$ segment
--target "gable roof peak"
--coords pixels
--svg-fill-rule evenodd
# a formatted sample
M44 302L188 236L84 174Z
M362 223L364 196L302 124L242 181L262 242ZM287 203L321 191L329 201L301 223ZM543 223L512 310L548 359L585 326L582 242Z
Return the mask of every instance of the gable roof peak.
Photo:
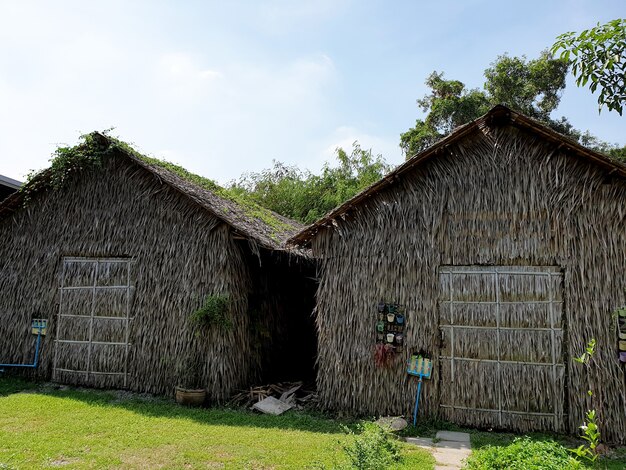
M335 220L340 217L344 217L350 209L361 204L367 199L389 186L402 175L434 157L451 144L458 141L471 134L487 127L500 127L511 125L539 135L543 139L567 150L576 156L582 158L607 169L612 173L626 178L626 165L615 161L607 156L587 148L541 123L507 107L501 103L491 108L486 114L455 129L451 133L423 151L410 158L376 182L287 240L287 244L301 246L306 246L322 228L335 224Z

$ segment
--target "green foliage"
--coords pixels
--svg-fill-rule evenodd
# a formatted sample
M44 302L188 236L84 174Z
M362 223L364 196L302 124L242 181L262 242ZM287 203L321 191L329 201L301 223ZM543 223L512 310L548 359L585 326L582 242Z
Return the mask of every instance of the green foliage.
M506 54L498 57L485 72L486 81L484 85L491 104L500 103L534 118L547 123L551 122L550 113L557 108L560 101L561 93L565 89L566 82L565 78L568 70L568 65L565 60L553 59L545 50L538 59L528 60L524 57L510 57Z
M91 171L101 168L104 157L110 154L112 150L106 141L99 139L93 134L81 135L79 144L72 147L59 147L54 153L50 160L51 166L47 169L39 172L31 171L27 176L27 182L19 189L24 195L24 205L28 204L35 193L45 189L60 190L64 189L73 175L83 171Z
M484 91L476 89L468 90L462 82L455 80L444 80L443 73L433 72L425 82L432 92L416 102L427 115L424 120L418 119L415 125L400 136L400 145L407 159L424 150L451 132L457 127L473 120L486 113L493 105L502 104L540 121L554 130L579 142L584 146L618 160L626 161L626 146L622 147L602 141L588 132L580 132L564 117L556 119L549 116L557 107L566 84L566 77L569 65L568 58L563 54L558 58L553 58L549 52L543 51L538 59L527 60L526 57L511 57L506 54L499 56L485 71Z
M587 442L576 448L569 450L579 458L592 462L596 461L598 457L597 451L597 447L600 442L601 435L597 423L595 410L589 410L586 415L586 422L580 426L582 433L581 437ZM582 364L588 370L596 348L596 341L593 337L585 347L585 350L581 356L573 358L575 361ZM591 389L586 392L590 398L593 398L593 393Z
M332 166L327 162L319 175L274 161L273 168L257 173L244 174L238 182L229 188L229 192L244 194L259 204L287 217L306 223L311 223L370 185L377 181L390 170L381 155L373 156L372 151L362 149L355 141L350 155L341 148L336 149L337 166Z
M496 104L504 104L523 113L540 120L562 132L570 134L571 126L564 117L559 121L554 121L548 116L559 104L560 94L565 87L565 78L567 71L567 61L553 58L544 51L538 59L528 60L524 57L510 57L506 54L498 57L485 72L484 91L477 89L468 90L462 82L455 80L446 80L443 73L433 72L425 82L432 92L416 102L427 115L426 120L417 120L415 126L401 135L400 146L408 158L424 150L456 128L481 116Z
M342 447L349 460L349 464L337 467L343 470L353 469L356 470L381 470L389 468L397 464L401 461L400 445L394 436L388 431L376 424L371 422L367 422L357 425L358 434L348 428L344 428L350 437L348 443L344 444Z
M591 134L587 131L583 133L576 131L574 131L575 136L581 144L588 148L604 154L618 161L626 162L626 146L621 147L616 144L612 144L601 140Z
M425 122L429 127L445 134L449 133L455 128L484 114L490 107L490 103L486 94L477 89L467 90L462 82L454 80L443 80L443 73L434 72L426 79L426 85L432 90L431 94L417 101L422 110L429 112Z
M254 202L243 192L235 190L231 191L218 185L215 181L192 173L180 166L170 162L146 156L139 153L129 144L108 135L108 131L103 131L104 139L95 133L81 135L78 145L71 147L61 147L56 150L50 160L51 165L48 169L38 172L31 172L28 176L27 181L20 190L25 194L24 205L28 204L34 194L43 189L61 190L65 188L71 176L79 172L96 170L101 169L104 159L118 151L130 154L147 163L167 170L187 181L212 192L218 196L236 203L247 216L258 219L273 229L272 237L278 239L278 233L292 227L280 219L269 210Z
M230 303L230 299L228 295L216 294L218 295L210 295L205 298L202 306L191 314L190 319L195 323L199 325L214 325L222 328L228 330L232 328L232 323L229 311Z
M190 324L198 326L195 332L195 335L186 346L186 351L176 363L176 374L178 386L185 388L195 389L204 388L203 379L203 372L206 362L205 353L202 349L201 335L203 337L202 327L208 327L215 326L224 330L229 330L233 327L230 315L230 299L228 295L214 294L205 297L200 307L189 315Z
M586 423L580 426L580 427L583 432L582 437L587 443L579 446L579 447L569 450L579 458L591 462L595 462L598 457L597 451L596 449L600 442L600 434L596 419L596 414L595 410L589 410L586 415Z
M568 450L560 444L553 440L533 440L528 437L517 438L510 444L503 446L491 445L475 450L468 459L466 469L473 470L561 470L582 468L581 464L569 455Z
M598 23L596 27L583 31L579 34L571 32L560 35L551 50L554 54L561 50L560 57L564 60L569 61L578 86L584 86L588 84L591 92L599 91L598 99L599 113L605 105L610 111L615 109L621 116L626 102L626 19L617 19L602 25Z
M596 343L595 338L592 338L585 347L585 352L581 356L573 358L575 361L585 365L588 365L595 351Z
M226 188L222 187L212 180L190 172L184 168L176 164L166 161L137 154L136 155L147 163L163 168L175 174L184 180L192 183L202 188L212 192L218 196L236 203L244 212L247 216L259 219L274 230L273 238L277 240L277 232L288 230L292 227L281 220L267 208L260 205L251 199L245 191L241 191L236 188Z

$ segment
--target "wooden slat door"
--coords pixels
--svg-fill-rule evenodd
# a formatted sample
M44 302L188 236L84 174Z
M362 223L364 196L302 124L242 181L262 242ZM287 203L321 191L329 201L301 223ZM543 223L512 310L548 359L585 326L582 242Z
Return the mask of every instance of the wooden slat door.
M563 286L562 272L557 267L485 266L450 266L440 268L440 327L442 338L442 346L440 358L441 402L442 413L445 418L468 425L522 430L549 430L560 431L564 429L564 393L565 373L563 343Z
M133 287L132 276L132 260L123 258L100 259L88 258L64 258L59 293L59 311L57 320L53 374L53 380L60 382L107 388L126 388L128 384L128 364L130 337L129 339Z

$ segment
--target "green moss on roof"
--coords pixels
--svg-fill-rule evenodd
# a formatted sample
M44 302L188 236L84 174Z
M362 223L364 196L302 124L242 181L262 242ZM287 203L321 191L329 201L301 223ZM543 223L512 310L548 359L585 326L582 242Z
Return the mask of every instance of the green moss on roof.
M20 190L24 196L24 205L29 202L33 193L46 188L58 190L63 188L71 175L79 171L101 168L103 159L117 150L128 154L149 165L167 170L183 180L208 191L221 198L235 203L246 217L258 219L271 229L269 236L279 242L279 234L295 228L279 218L276 214L252 201L242 191L230 190L222 187L212 180L190 172L179 165L163 160L143 155L136 150L129 144L111 136L104 134L92 133L81 136L79 144L71 147L59 147L50 159L51 165L48 169L38 172L29 174L27 181ZM227 207L221 210L228 215L230 211Z
M141 155L135 153L136 156L146 163L163 168L173 173L182 179L202 188L210 191L221 198L229 200L237 204L244 212L246 216L256 218L260 220L277 232L288 230L293 227L279 219L276 214L254 202L247 198L244 193L238 191L230 190L219 185L214 181L210 179L190 172L179 165L167 161ZM277 233L273 233L271 237L278 239ZM224 208L223 210L226 214L229 208Z

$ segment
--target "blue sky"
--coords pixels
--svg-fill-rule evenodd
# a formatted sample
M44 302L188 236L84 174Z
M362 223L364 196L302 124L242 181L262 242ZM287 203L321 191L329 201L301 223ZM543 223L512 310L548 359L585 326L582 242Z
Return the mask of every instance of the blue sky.
M444 71L446 77L461 80L470 87L482 87L484 69L503 52L535 58L562 32L582 29L626 15L624 0L499 2L482 0L448 1L357 1L343 0L243 2L110 0L106 2L1 0L0 5L0 174L22 180L29 170L45 168L55 147L75 143L81 133L115 127L114 133L147 154L178 163L193 171L225 183L248 171L258 171L271 165L273 159L317 171L339 145L348 148L355 139L393 163L402 162L398 136L423 115L414 102L428 92L423 81L433 70ZM626 145L625 118L605 110L598 116L596 98L586 89L577 89L571 79L554 117L567 116L578 129L587 130L607 141Z

